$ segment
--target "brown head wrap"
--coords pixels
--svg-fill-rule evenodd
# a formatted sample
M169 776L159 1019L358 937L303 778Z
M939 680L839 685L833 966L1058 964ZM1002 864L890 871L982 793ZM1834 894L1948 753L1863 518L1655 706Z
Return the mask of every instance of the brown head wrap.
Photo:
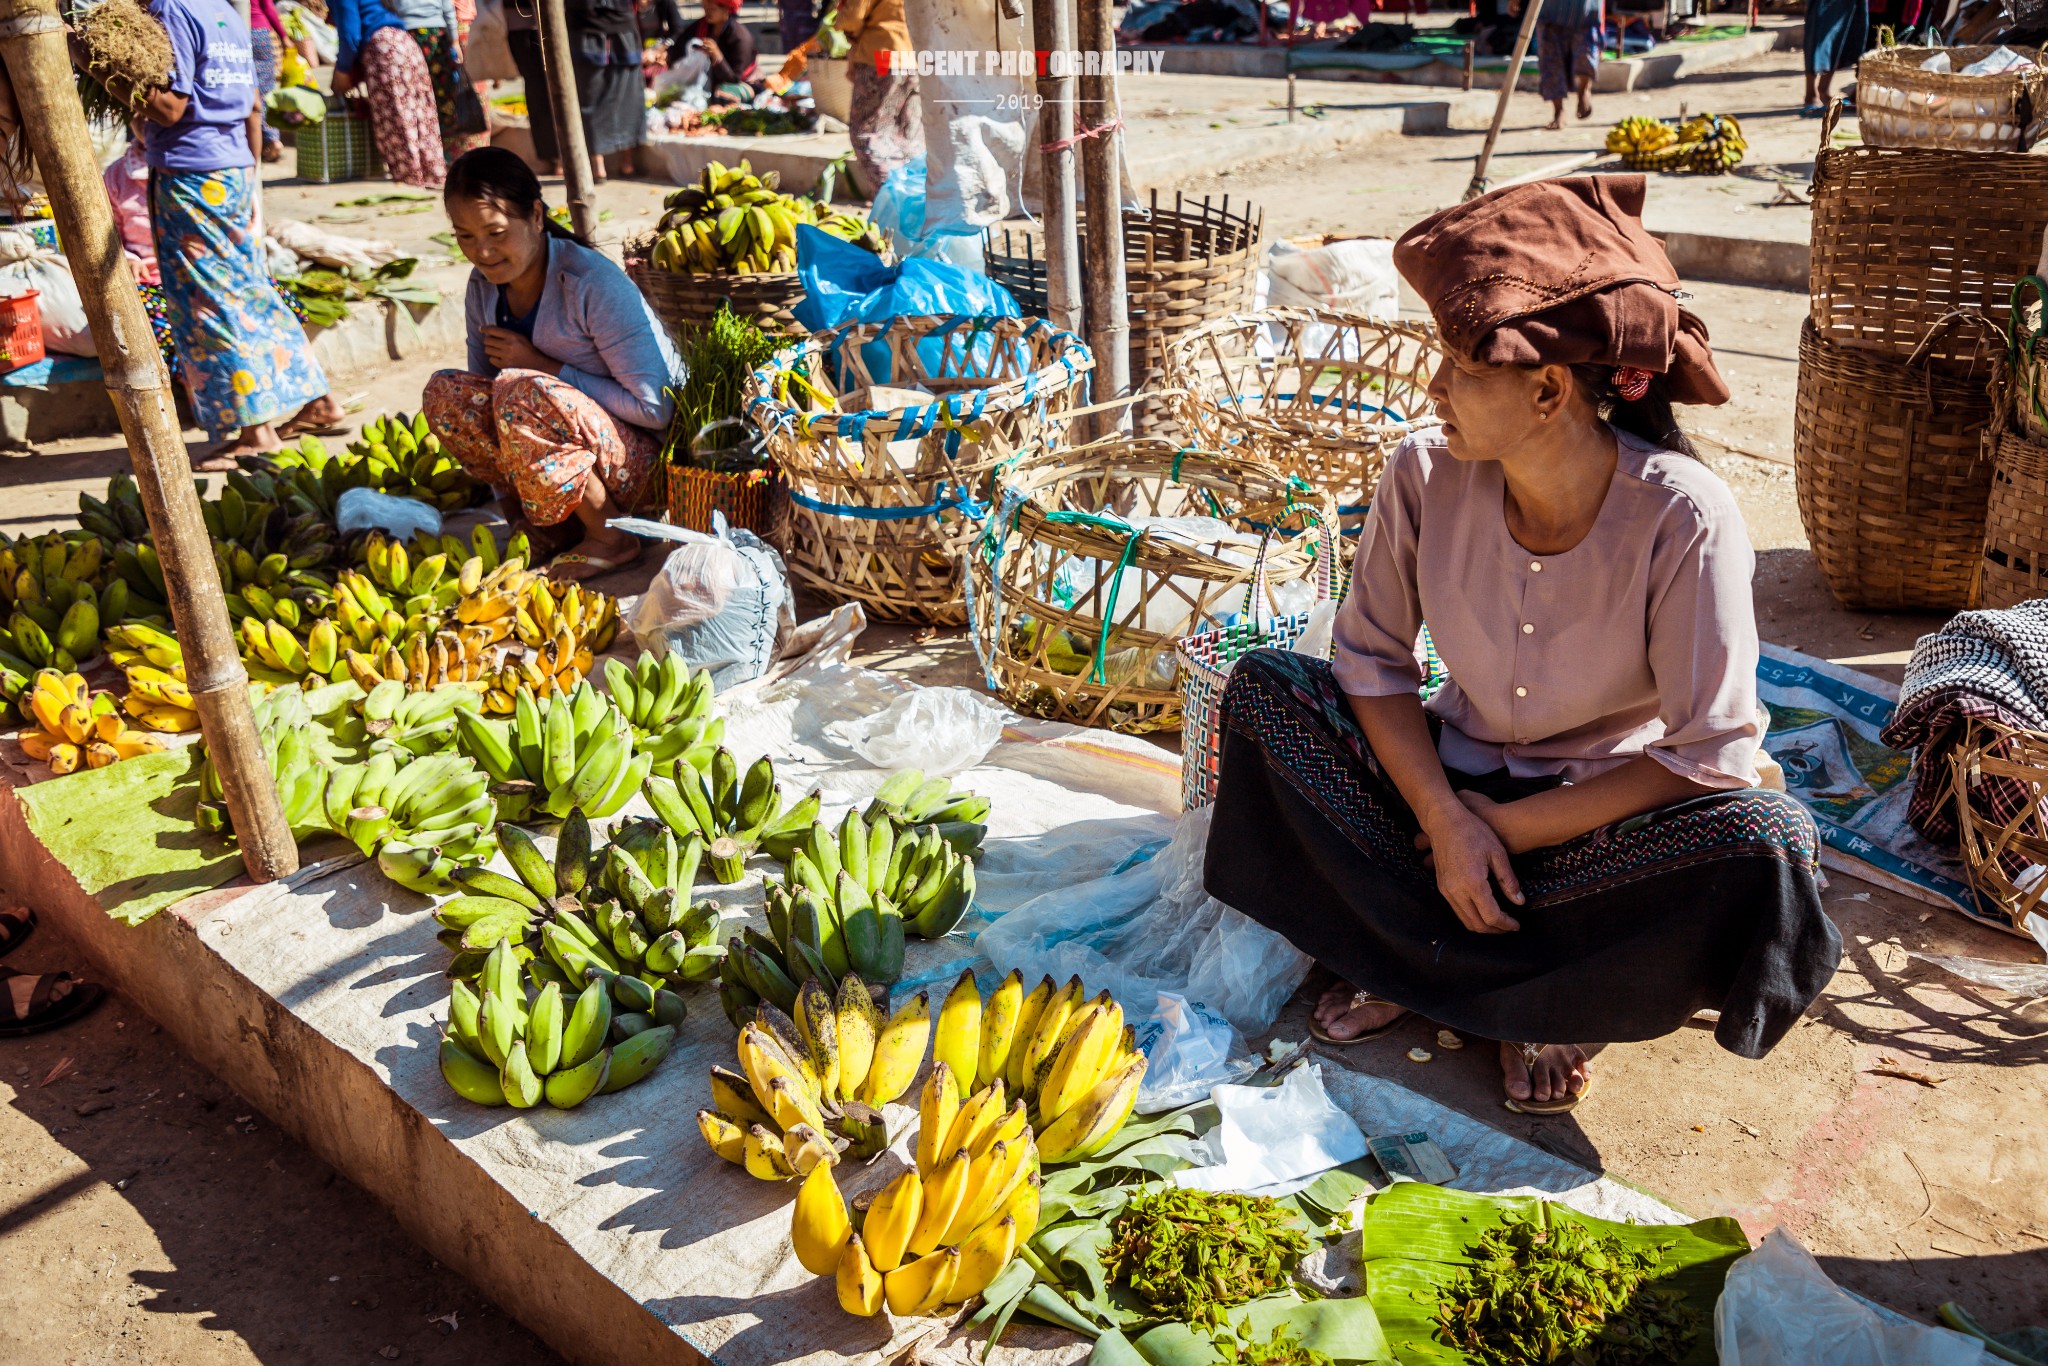
M1505 188L1433 215L1407 231L1394 246L1395 265L1430 307L1446 345L1461 357L1485 363L1526 365L1596 363L1663 374L1673 401L1717 405L1731 396L1713 361L1705 326L1673 297L1680 281L1666 254L1641 223L1647 183L1640 174L1548 179Z

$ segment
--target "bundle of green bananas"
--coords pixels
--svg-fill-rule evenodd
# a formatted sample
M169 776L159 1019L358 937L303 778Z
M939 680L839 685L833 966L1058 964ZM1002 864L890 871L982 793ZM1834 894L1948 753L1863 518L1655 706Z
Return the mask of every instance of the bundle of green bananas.
M216 498L201 498L201 513L211 538L225 587L252 580L254 564L276 556L280 567L261 581L271 587L284 570L309 571L331 563L339 556L339 541L332 524L318 514L304 511L291 512L276 501L274 484L238 472L226 474L223 489Z
M1653 163L1655 154L1679 140L1677 130L1664 121L1645 115L1633 115L1621 120L1608 131L1605 141L1605 151L1622 156L1625 165L1638 170L1656 169Z
M590 913L600 933L608 938L621 961L652 981L707 982L716 977L725 954L720 911L713 902L690 902L705 846L694 834L680 839L659 821L645 818L622 822L611 834L600 865L599 884L615 899L595 901Z
M109 479L104 501L81 491L78 500L78 520L82 529L112 546L124 542L136 542L149 538L151 531L137 485L129 471L123 470Z
M973 862L946 841L935 825L900 828L890 819L867 820L849 809L835 834L820 825L812 828L808 838L788 857L787 880L791 888L804 887L821 896L839 898L839 879L843 871L869 898L885 899L899 911L907 931L927 939L942 938L956 926L972 902L976 886Z
M288 823L294 830L341 829L328 819L322 803L330 770L343 755L334 748L329 724L360 693L353 684L345 683L312 690L294 688L267 691L260 685L251 685L251 710ZM219 774L203 744L199 801L194 815L197 828L210 833L233 833ZM152 646L156 658L168 657Z
M1000 1079L960 1102L954 1078L944 1063L935 1063L921 1093L917 1163L876 1194L856 1235L830 1171L809 1173L793 1210L792 1238L799 1261L814 1274L834 1274L840 1307L852 1314L872 1317L886 1304L892 1315L930 1315L981 1294L1035 1230L1039 1216L1040 1160L1023 1102L1008 1107Z
M0 604L9 608L0 637L0 653L32 666L28 672L47 667L68 674L99 653L101 628L140 614L125 581L110 574L104 545L98 537L54 533L9 541L0 535Z
M1117 1004L1105 991L1090 1001L1078 976L1060 988L1048 977L1026 995L1020 975L1013 971L983 1003L971 972L964 972L940 1008L933 1046L935 1063L947 1066L963 1098L977 1080L985 1087L1002 1080L1012 1095L1030 1104L1039 1149L1047 1164L1083 1159L1104 1148L1132 1114L1147 1065Z
M333 527L340 498L348 489L360 487L401 496L406 492L393 464L376 462L365 452L330 453L320 439L309 435L280 451L240 457L243 471L267 501L275 502L295 515L313 515Z
M387 480L386 488L447 511L465 508L487 496L487 487L473 477L442 448L438 437L431 432L424 412L410 417L401 413L377 417L364 425L348 450L394 472L395 478ZM391 488L391 483L401 483L403 488Z
M779 193L779 174L773 171L757 177L745 160L735 169L711 162L697 183L670 193L650 251L650 263L658 269L679 273L794 271L796 227L807 223L881 255L887 242L879 228L858 216L837 211L807 198Z
M730 886L744 876L743 864L768 835L807 827L819 808L820 796L815 792L786 810L772 762L765 755L755 761L742 778L731 752L721 747L715 749L701 774L685 756L671 763L665 773L648 775L641 787L656 815L681 838L694 834L704 840L713 880Z
M458 684L447 684L417 692L396 681L384 680L366 690L353 709L362 719L367 752L373 754L390 748L415 757L456 749L458 713L465 710L473 712L481 707L476 691Z
M516 694L510 722L469 711L457 713L458 745L490 774L507 820L519 821L538 811L557 821L577 809L596 819L612 815L627 803L648 776L653 762L649 755L635 754L631 730L620 709L585 680L571 692L540 696L522 685Z
M587 945L602 947L593 930L579 916L585 891L592 886L591 828L582 812L571 812L559 829L553 859L542 853L534 836L514 824L499 825L499 849L511 871L509 876L478 860L458 866L450 876L466 893L437 906L433 914L443 928L437 937L455 955L446 973L457 980L473 980L481 970L486 955L502 940L509 941L518 960L529 968L537 988L552 979L568 986L582 982L541 951L540 930L560 917L571 917L576 937ZM607 958L599 963L609 972L619 966Z
M723 736L724 722L710 715L715 688L708 668L692 674L682 657L670 650L658 655L644 651L633 667L613 658L604 663L608 692L630 722L641 748L661 765L690 753L694 767L705 768Z
M847 978L834 998L817 982L808 983L794 1016L766 1005L742 1027L737 1044L741 1072L713 1067L710 1078L712 1106L698 1112L699 1130L713 1151L762 1180L781 1180L836 1163L845 1149L864 1159L878 1154L888 1141L881 1109L907 1091L922 1063L931 1028L927 997L920 994L885 1021L870 992L857 978Z
M480 1105L531 1108L544 1098L557 1109L572 1109L593 1095L614 1093L645 1079L673 1047L676 1025L614 1014L606 982L592 980L571 998L558 983L548 982L530 1000L510 943L502 943L489 955L476 993L459 981L452 986L449 1023L439 1048L442 1075L457 1094Z
M122 708L145 730L177 734L190 733L200 727L185 677L182 649L166 629L144 622L128 622L108 629L106 636L108 659L124 672L128 685Z
M870 823L885 815L899 827L934 826L944 840L960 852L978 860L987 829L986 821L992 805L987 797L954 787L948 777L927 778L921 769L903 769L893 774L877 791L863 814Z
M35 675L40 671L27 661L4 650L0 650L0 715L11 713L26 723L30 718L29 703Z
M359 765L344 765L331 770L321 807L331 825L336 811L347 809L338 828L367 855L373 855L381 872L392 881L423 895L442 896L459 889L452 877L458 866L484 855L495 845L497 813L488 776L463 754L438 753L399 763L400 750L384 750Z

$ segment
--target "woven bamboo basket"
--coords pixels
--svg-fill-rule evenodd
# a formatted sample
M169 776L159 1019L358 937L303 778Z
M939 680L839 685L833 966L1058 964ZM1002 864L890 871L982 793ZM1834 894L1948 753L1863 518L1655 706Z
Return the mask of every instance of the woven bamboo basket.
M2027 869L2048 864L2048 733L2010 728L1987 720L1972 719L1950 755L1950 783L1962 859L1982 910L2006 916L2015 930L2024 934L2026 918L2040 910L2048 891L2048 877L2027 876ZM1983 779L2013 781L2025 785L2027 798L2009 818L1997 819L1971 797Z
M995 511L971 557L973 633L991 688L1020 712L1129 733L1178 730L1181 723L1178 646L1182 636L1238 615L1260 556L1264 588L1313 578L1317 598L1330 597L1336 574L1335 502L1326 494L1240 454L1192 451L1158 438L1117 439L1028 457L998 475ZM1251 554L1241 545L1173 536L1130 518L1212 517L1259 538Z
M1963 75L1960 70L1998 50L1992 46L1963 47L1890 47L1864 54L1857 66L1857 110L1862 141L1870 147L2015 152L2027 152L2039 135L2038 113L2043 79L2042 69L1980 76ZM1921 64L1945 52L1952 70L1945 72L1926 71ZM2048 60L2046 52L2036 54L2037 60Z
M1229 196L1216 203L1205 197L1198 203L1176 193L1172 204L1163 204L1155 190L1148 206L1123 212L1131 390L1135 395L1158 389L1166 382L1168 347L1185 332L1252 305L1264 215L1246 203L1233 208ZM991 279L1009 289L1027 315L1049 312L1043 239L1035 230L991 229L984 239L984 262ZM1141 435L1176 417L1168 403L1148 398L1132 406L1134 427Z
M1993 455L1985 531L1975 605L1984 608L2004 608L2048 596L2048 443L2008 431L1986 441Z
M2048 159L2025 154L1831 146L1831 136L1824 133L1812 184L1811 320L1825 339L1887 350L1902 359L1916 351L1941 320L1958 309L1975 309L2003 324L2014 286L2038 258L2048 219ZM1976 351L1976 337L1953 331L1928 353L1938 360L1966 359ZM1833 129L1833 111L1823 127Z
M795 579L833 601L858 602L874 618L964 626L968 617L963 595L964 556L985 514L991 472L1002 462L1065 442L1067 423L1094 360L1081 340L1038 319L901 317L875 323L852 323L806 338L753 373L746 390L746 414L766 434L771 455L788 481L787 563ZM934 398L909 406L840 408L842 394L858 405L875 386L926 389Z
M786 545L788 501L785 482L778 469L767 468L738 472L714 471L679 464L666 467L666 512L669 523L694 531L711 533L713 514L722 514L729 526L750 530L779 549Z
M1206 449L1229 450L1300 476L1335 496L1341 517L1357 523L1370 500L1388 454L1432 409L1425 391L1442 354L1430 327L1285 306L1237 315L1214 322L1178 338L1169 350L1167 378L1191 441Z
M722 304L730 304L735 315L752 318L771 331L802 332L791 310L805 295L797 272L696 274L659 270L646 257L650 238L640 238L624 244L624 269L646 298L658 318L674 332L709 325Z
M1809 320L1802 327L1794 437L1795 482L1801 518L1822 572L1838 601L1852 609L1955 609L1967 606L1983 546L1992 468L1982 449L2004 365L2002 343L1987 346L1975 369L1936 364L1922 357L1902 361L1877 350L1832 341Z

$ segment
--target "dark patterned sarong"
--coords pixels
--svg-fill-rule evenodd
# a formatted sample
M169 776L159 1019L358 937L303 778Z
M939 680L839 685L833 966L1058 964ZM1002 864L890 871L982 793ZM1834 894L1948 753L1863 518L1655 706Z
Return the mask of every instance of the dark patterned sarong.
M1840 957L1840 937L1819 906L1817 830L1802 806L1786 794L1751 789L1701 796L1514 858L1526 905L1502 904L1523 928L1501 935L1464 930L1414 846L1418 822L1374 760L1328 662L1288 652L1260 649L1238 663L1225 692L1220 780L1204 873L1211 894L1280 933L1348 982L1456 1029L1492 1039L1573 1043L1639 1041L1671 1033L1699 1009L1719 1009L1718 1042L1739 1056L1762 1057L1779 1041L1830 980ZM1453 784L1506 802L1558 784L1559 779L1518 779L1503 772L1481 776L1449 773Z

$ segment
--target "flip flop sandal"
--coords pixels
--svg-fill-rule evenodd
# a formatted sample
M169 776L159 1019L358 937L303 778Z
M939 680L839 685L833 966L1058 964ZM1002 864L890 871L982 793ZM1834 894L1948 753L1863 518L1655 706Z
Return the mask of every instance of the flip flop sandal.
M0 958L4 956L25 941L33 931L38 921L32 909L17 906L0 910Z
M636 543L631 552L612 557L578 550L565 551L549 561L548 570L550 577L559 566L586 566L592 571L577 581L584 581L629 568L641 562L645 550Z
M55 1029L83 1017L102 1003L106 995L105 989L99 985L74 979L69 972L36 975L27 1012L22 1015L15 1015L11 993L0 994L0 1038L20 1037ZM29 975L0 969L0 983L9 978ZM60 996L56 996L57 988L69 983L69 990Z
M347 422L313 423L301 424L295 421L281 425L277 428L280 439L291 439L308 435L320 438L347 436L357 429Z
M1548 1116L1566 1113L1572 1110L1589 1095L1593 1085L1593 1076L1588 1072L1584 1084L1578 1092L1548 1101L1518 1100L1512 1097L1504 1097L1504 1107L1513 1112L1533 1116Z
M1336 1047L1346 1047L1376 1039L1392 1031L1412 1015L1412 1011L1403 1008L1399 1014L1383 1024L1353 1036L1338 1038L1326 1032L1318 1021L1311 1018L1308 1028L1312 1036L1324 1044ZM1396 1004L1367 992L1360 991L1354 993L1349 1007L1354 1010L1374 1005Z

